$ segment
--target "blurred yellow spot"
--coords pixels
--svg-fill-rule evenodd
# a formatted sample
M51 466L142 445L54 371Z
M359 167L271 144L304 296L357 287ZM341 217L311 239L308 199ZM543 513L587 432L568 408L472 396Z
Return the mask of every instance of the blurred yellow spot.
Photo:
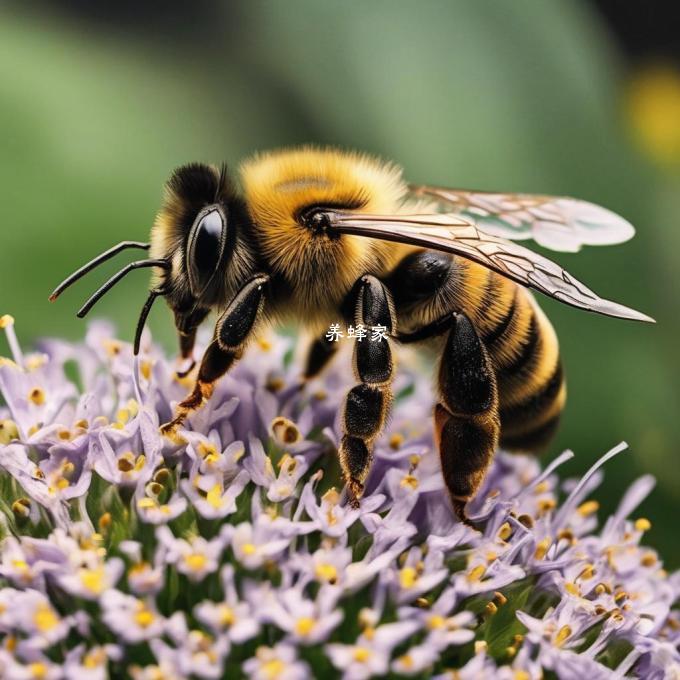
M512 527L508 522L504 522L501 526L498 532L498 537L502 540L507 540L512 533Z
M643 532L650 530L652 525L648 519L644 518L640 518L635 521L635 530Z
M405 567L400 570L399 575L399 581L402 588L408 589L414 586L417 580L418 576L416 570L412 567Z
M48 674L48 667L44 663L40 662L34 662L29 664L28 668L32 678L39 679L46 678Z
M662 164L675 164L680 162L680 71L670 64L656 63L641 69L632 79L629 85L627 95L627 111L634 131L641 146L652 159Z
M15 320L10 314L6 314L1 316L0 317L0 329L4 329L14 324Z
M544 558L551 544L551 538L547 537L540 541L537 545L534 555L536 559L540 560Z
M596 500L591 500L585 502L578 507L577 511L581 516L585 517L590 515L596 512L599 508L599 504Z
M214 508L218 509L223 506L222 489L221 485L217 483L209 490L206 496L206 501Z
M154 622L155 618L154 614L141 603L140 602L141 607L136 613L134 619L139 626L143 628L147 628Z
M256 551L256 546L252 543L245 543L242 547L242 552L246 555L253 555Z
M281 676L286 669L284 662L279 659L272 659L272 660L265 662L260 668L261 673L269 680L275 680Z
M222 627L228 627L234 624L235 620L235 616L233 611L230 607L225 604L221 604L218 609L219 613L219 622Z
M468 573L467 578L470 582L480 581L485 572L485 565L479 565L474 568Z
M101 566L94 569L80 569L80 579L84 588L95 594L100 594L104 588L105 569Z
M306 636L310 634L314 628L316 624L312 618L306 617L302 617L296 621L295 628L296 633L301 636Z
M487 614L492 615L496 614L498 610L498 608L494 602L488 602L485 608Z
M14 439L17 439L19 435L17 425L12 420L7 419L3 420L0 420L0 445L4 445L7 444Z
M193 571L199 571L205 568L207 564L207 559L205 555L200 553L190 553L183 558L188 568Z
M418 488L418 481L416 477L407 473L402 479L400 483L402 487L408 487L414 490Z
M446 620L443 616L439 615L431 615L427 620L426 624L428 629L433 630L442 628L446 624Z
M404 436L400 433L395 433L390 436L389 441L389 445L392 449L396 450L400 448L404 441Z
M44 604L37 608L34 614L33 621L36 628L41 632L46 632L51 630L58 625L59 621L57 616L50 606Z
M405 654L398 659L405 668L409 669L413 667L413 660L411 656L407 654Z
M338 576L336 567L334 565L327 563L323 563L316 566L315 573L318 579L326 582L333 583L337 580L337 576Z
M105 662L106 658L106 653L104 649L100 648L95 648L86 654L83 658L82 663L85 668L96 668L100 666Z
M364 647L357 647L354 649L353 656L354 660L360 663L364 663L367 662L371 655L371 651Z

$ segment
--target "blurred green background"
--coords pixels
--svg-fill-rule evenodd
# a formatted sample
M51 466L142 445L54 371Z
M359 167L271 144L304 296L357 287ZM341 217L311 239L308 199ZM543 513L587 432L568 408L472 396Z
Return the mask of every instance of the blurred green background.
M101 269L50 306L46 297L55 284L82 262L121 239L145 239L159 202L161 186L173 167L192 160L235 162L255 150L306 142L341 145L385 155L403 165L410 181L458 186L573 195L598 202L628 217L638 228L637 238L625 245L554 257L601 294L649 313L659 321L657 326L639 325L584 313L541 299L561 338L571 394L560 435L548 457L569 446L577 453L565 472L578 475L608 448L625 438L632 449L608 465L601 500L604 512L612 510L625 487L640 473L653 472L660 484L640 511L654 523L650 537L672 567L680 565L675 514L680 492L680 442L678 265L680 258L680 78L666 49L649 61L616 26L617 16L584 1L528 0L519 3L374 1L204 2L191 3L30 3L5 3L0 12L0 313L13 313L24 346L44 334L81 338L85 325L73 315L82 300L126 258ZM122 337L131 338L148 279L137 271L101 302L95 314L116 320ZM174 349L171 316L158 305L150 320L154 334Z

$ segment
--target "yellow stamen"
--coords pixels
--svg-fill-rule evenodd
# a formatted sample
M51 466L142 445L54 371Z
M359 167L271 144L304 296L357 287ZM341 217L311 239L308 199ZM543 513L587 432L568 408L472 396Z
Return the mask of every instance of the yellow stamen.
M241 549L244 554L247 555L252 555L257 552L256 551L256 546L252 543L247 543L243 544Z
M207 558L204 554L198 553L190 553L184 557L185 563L190 570L195 571L199 571L205 568L208 562Z
M433 630L441 628L446 624L446 620L443 616L434 614L427 619L426 625L428 629Z
M41 605L35 611L33 619L34 624L40 632L46 632L51 630L59 624L59 619L52 608L48 605Z
M234 611L228 606L224 604L219 606L219 621L221 626L226 628L234 624L235 620Z
M635 521L635 529L638 531L643 532L647 531L651 529L651 523L648 519L644 518L640 518Z
M596 500L591 500L585 502L578 507L577 511L581 516L585 517L590 515L596 512L599 508L599 504Z
M356 647L353 652L353 659L360 663L366 663L371 656L371 651L364 647Z
M95 594L99 594L103 592L104 588L105 571L103 566L92 569L81 569L79 574L81 582L84 588Z
M316 626L316 622L311 618L307 617L303 617L298 619L295 625L295 630L297 634L301 636L305 636L309 635Z
M480 581L486 570L485 565L479 565L475 567L468 573L467 578L470 582Z
M561 647L572 634L572 630L569 625L564 625L558 632L555 638L554 643L556 646Z
M400 483L402 487L408 487L414 490L418 488L418 481L416 477L410 474L406 474L402 479Z
M223 504L222 489L221 484L217 483L210 489L206 495L206 501L213 507L217 509L221 508Z
M537 545L534 557L539 560L542 560L545 556L551 544L551 540L548 536L541 541Z
M329 583L336 583L338 574L336 567L333 565L328 563L318 564L315 570L315 574L319 580L328 582Z
M414 586L418 578L416 570L412 567L405 567L400 570L399 575L399 581L402 588L408 589Z
M44 390L41 388L37 387L32 389L28 396L29 401L35 405L40 406L44 404L46 400L46 396Z
M153 613L143 605L142 605L138 612L134 616L135 621L141 628L146 628L153 624L155 617Z
M284 662L279 659L273 659L261 665L260 670L268 680L275 680L281 676L287 668Z

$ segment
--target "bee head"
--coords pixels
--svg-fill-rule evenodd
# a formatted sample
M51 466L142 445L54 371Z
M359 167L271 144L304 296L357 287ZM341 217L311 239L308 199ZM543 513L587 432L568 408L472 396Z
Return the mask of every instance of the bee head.
M239 269L243 266L244 253L237 253L237 235L248 221L246 208L224 166L219 167L203 164L193 163L176 168L166 184L163 204L156 218L151 236L151 252L154 257L167 260L171 266L160 274L158 285L175 315L179 331L194 324L197 316L203 316L223 295L230 278L232 265Z

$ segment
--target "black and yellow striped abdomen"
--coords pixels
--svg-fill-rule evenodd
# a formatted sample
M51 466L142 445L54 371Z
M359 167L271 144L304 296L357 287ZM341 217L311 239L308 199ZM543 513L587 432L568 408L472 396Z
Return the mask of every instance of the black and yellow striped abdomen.
M493 272L488 272L484 286L485 296L474 315L478 331L492 359L498 385L501 426L501 446L513 450L538 451L549 443L557 428L566 397L566 385L560 358L558 341L551 323L536 302L530 292Z
M402 331L416 335L418 329L436 324L438 319L445 319L453 312L464 312L472 322L490 355L497 380L501 426L501 445L511 450L524 451L539 451L549 442L557 427L566 396L566 389L555 331L529 291L502 276L468 260L432 251L418 251L407 256L394 271L390 279ZM434 339L434 351L442 351L441 340Z

